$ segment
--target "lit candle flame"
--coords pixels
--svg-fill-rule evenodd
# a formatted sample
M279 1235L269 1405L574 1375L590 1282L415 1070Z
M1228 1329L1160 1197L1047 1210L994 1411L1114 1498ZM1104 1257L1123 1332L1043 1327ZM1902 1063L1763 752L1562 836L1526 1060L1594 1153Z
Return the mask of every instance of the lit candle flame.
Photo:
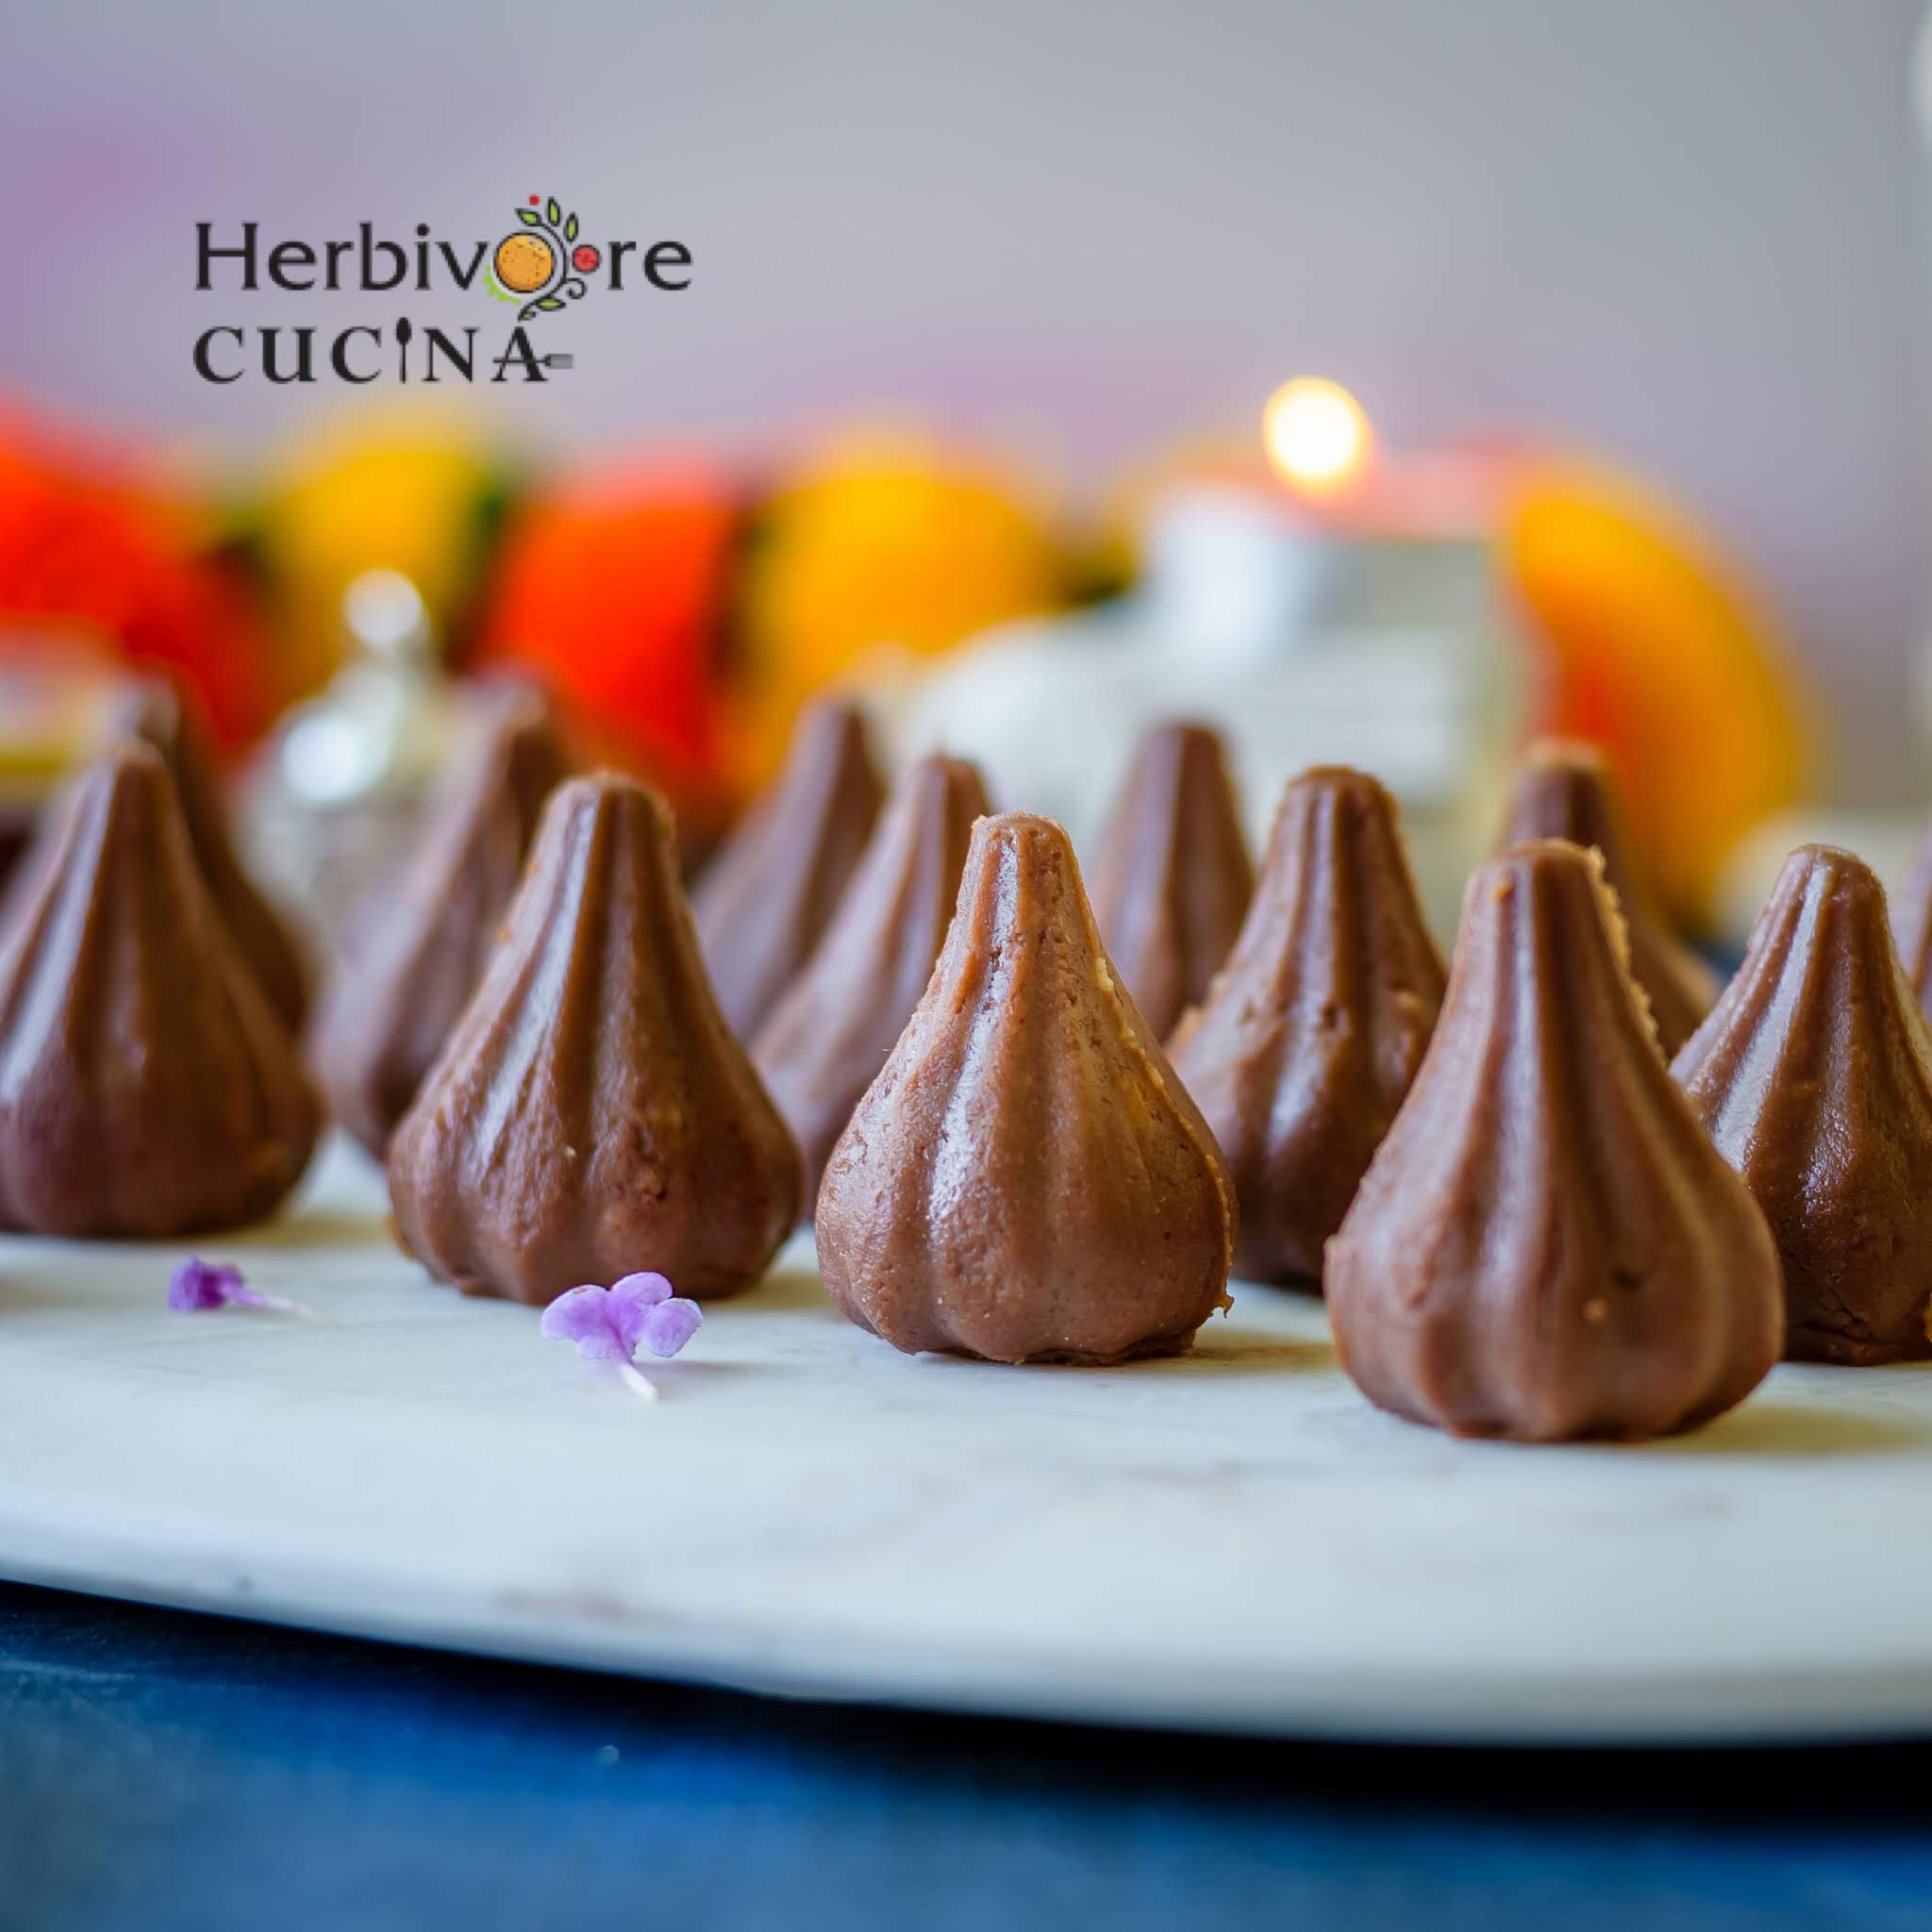
M1372 459L1374 439L1366 414L1355 397L1341 385L1323 378L1304 376L1288 381L1270 397L1263 410L1263 435L1270 461L1283 480L1308 495L1332 498L1349 491L1360 481Z

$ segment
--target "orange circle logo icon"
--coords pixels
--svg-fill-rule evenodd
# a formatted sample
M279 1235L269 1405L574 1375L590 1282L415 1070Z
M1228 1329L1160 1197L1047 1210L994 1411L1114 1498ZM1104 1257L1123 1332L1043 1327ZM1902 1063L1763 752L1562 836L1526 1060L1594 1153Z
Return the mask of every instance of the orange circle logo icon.
M505 288L520 294L529 294L544 287L555 272L556 258L550 243L540 236L527 233L508 235L498 245L493 259L494 274Z

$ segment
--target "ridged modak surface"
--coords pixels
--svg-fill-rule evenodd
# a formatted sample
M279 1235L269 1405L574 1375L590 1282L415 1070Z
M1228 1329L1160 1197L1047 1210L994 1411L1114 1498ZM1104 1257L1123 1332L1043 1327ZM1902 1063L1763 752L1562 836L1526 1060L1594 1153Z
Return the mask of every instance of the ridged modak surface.
M1658 1056L1627 971L1620 923L1595 857L1563 841L1531 842L1479 868L1472 880L1444 1005L1420 1072L1326 1256L1325 1287L1338 1349L1350 1374L1377 1406L1457 1433L1541 1440L1648 1438L1690 1427L1733 1407L1759 1382L1778 1356L1783 1314L1776 1253L1757 1202L1715 1150Z
M739 1038L749 1041L823 936L874 826L884 791L857 707L826 698L807 708L795 727L782 774L748 808L741 822L696 883L691 903L722 1011Z
M1593 745L1545 739L1532 744L1515 782L1509 814L1497 846L1500 854L1531 840L1562 840L1602 853L1605 880L1616 897L1625 928L1630 973L1646 996L1659 1050L1667 1060L1679 1051L1717 998L1717 981L1707 965L1671 932L1657 909L1629 848L1612 782L1602 753Z
M904 1351L954 1351L998 1360L1109 1361L1184 1351L1203 1320L1224 1305L1236 1222L1234 1195L1210 1133L1108 962L1065 832L1042 818L1009 813L976 823L945 948L910 1022L833 1150L817 1203L817 1245L825 1286L845 1313Z
M390 1142L387 1164L398 1238L433 1274L467 1291L545 1304L566 1289L646 1270L664 1273L686 1297L725 1296L755 1282L799 1215L801 1182L797 1147L714 1000L680 886L671 810L652 790L608 773L567 781L550 796L529 863L483 979Z
M194 858L215 904L276 1012L291 1032L299 1029L309 1006L308 968L294 935L249 877L235 854L217 768L191 702L162 679L131 680L110 713L113 734L136 737L152 744L167 763L177 792Z
M1277 811L1255 898L1228 961L1168 1048L1174 1066L1215 1134L1238 1194L1241 1226L1234 1271L1246 1278L1318 1285L1325 1241L1334 1234L1416 1074L1443 996L1443 967L1424 924L1402 843L1394 802L1375 780L1352 770L1326 768L1309 771L1288 785Z
M1788 1314L1787 1353L1795 1357L1860 1364L1932 1356L1932 1044L1895 956L1882 888L1869 869L1847 852L1811 845L1791 853L1751 938L1744 962L1709 1018L1679 1057L1673 1071L1719 1149L1748 1183L1770 1223L1782 1259Z
M364 941L338 975L314 1029L312 1058L338 1120L377 1158L475 988L498 939L545 800L570 769L543 698L532 689L515 689L492 694L461 763L433 805L414 850L394 881L379 889L379 903Z
M800 1142L806 1168L806 1206L809 1213L825 1162L859 1099L877 1075L929 981L951 919L974 821L991 810L980 774L970 762L937 756L917 761L901 776L826 933L754 1041L754 1060Z
M197 866L169 766L150 744L127 739L88 770L66 795L0 952L0 1226L56 1235L166 1238L242 1224L269 1213L300 1178L316 1139L320 1110L290 1037L220 914Z
M1186 1008L1202 998L1236 940L1253 891L1254 873L1221 738L1208 726L1177 721L1155 726L1140 741L1100 841L1091 899L1099 931L1122 978L1157 1037L1165 1040Z

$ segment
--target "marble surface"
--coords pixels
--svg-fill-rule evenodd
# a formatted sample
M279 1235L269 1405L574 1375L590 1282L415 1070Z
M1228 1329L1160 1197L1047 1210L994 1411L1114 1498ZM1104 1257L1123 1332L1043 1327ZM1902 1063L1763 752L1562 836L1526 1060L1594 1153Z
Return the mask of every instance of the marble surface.
M437 1289L387 1242L375 1170L336 1143L283 1224L201 1247L319 1313L169 1314L163 1286L182 1249L0 1240L0 1575L128 1597L458 1648L808 1695L1270 1734L1582 1741L1850 1736L1932 1730L1932 1373L1785 1367L1743 1408L1692 1438L1640 1448L1539 1449L1454 1442L1371 1410L1336 1368L1319 1305L1247 1289L1187 1359L1111 1370L1019 1369L894 1354L829 1307L801 1240L755 1295L715 1308L685 1357L656 1369L657 1405L538 1335L533 1312Z

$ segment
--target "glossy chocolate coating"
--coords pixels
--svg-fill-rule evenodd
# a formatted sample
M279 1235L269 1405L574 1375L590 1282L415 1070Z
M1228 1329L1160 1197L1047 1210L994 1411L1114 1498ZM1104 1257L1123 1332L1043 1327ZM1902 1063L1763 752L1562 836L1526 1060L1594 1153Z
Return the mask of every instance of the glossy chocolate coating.
M1759 1382L1778 1356L1783 1313L1776 1252L1757 1204L1714 1149L1657 1054L1627 968L1621 922L1595 857L1563 841L1531 842L1480 867L1472 878L1444 1005L1418 1075L1326 1255L1325 1286L1337 1346L1347 1371L1377 1406L1456 1433L1554 1441L1596 1437L1637 1440L1688 1428L1734 1406Z
M817 1201L817 1246L825 1286L845 1313L904 1351L952 1351L993 1359L1104 1362L1184 1351L1207 1316L1224 1306L1236 1216L1234 1194L1210 1133L1107 959L1066 833L1041 818L1011 813L975 823L954 918L939 963L911 1020L834 1148Z
M1237 1274L1266 1281L1319 1284L1324 1242L1336 1231L1421 1062L1443 994L1444 970L1425 925L1399 833L1395 803L1375 780L1353 770L1310 770L1288 785L1278 808L1256 894L1229 960L1168 1047L1174 1068L1215 1134L1238 1193L1241 1229L1234 1264Z
M1605 881L1616 895L1626 933L1630 972L1645 995L1659 1049L1666 1061L1674 1056L1709 1010L1718 991L1716 978L1703 960L1672 934L1659 915L1629 851L1613 786L1603 754L1594 745L1543 739L1531 745L1515 782L1509 812L1497 845L1499 855L1531 840L1562 840L1602 853Z
M217 767L192 704L175 687L159 679L131 680L109 713L112 734L135 736L152 744L168 763L178 793L194 858L217 907L284 1024L297 1032L309 1007L309 976L301 947L288 925L251 880L235 855Z
M974 822L991 809L978 770L969 762L937 756L916 762L899 780L828 929L754 1041L754 1059L800 1143L805 1161L808 1212L831 1149L909 1020L932 975L954 909Z
M1785 1352L1794 1357L1856 1364L1932 1356L1926 1323L1932 1304L1932 1042L1896 958L1882 889L1869 868L1848 853L1809 845L1792 852L1753 932L1743 965L1672 1070L1719 1149L1748 1183L1770 1223L1783 1264L1788 1319Z
M781 775L748 808L741 824L697 881L691 903L720 1008L738 1037L749 1041L823 936L874 825L885 789L869 752L861 714L851 703L828 699L812 704L801 714Z
M532 855L482 980L391 1140L387 1164L398 1239L435 1274L464 1290L543 1305L567 1289L651 1269L667 1274L682 1296L723 1297L755 1282L799 1215L800 1158L788 1129L717 1008L679 883L672 812L655 791L608 773L565 781L545 806Z
M518 687L490 695L467 751L431 808L418 842L395 879L381 888L364 924L364 939L335 980L314 1030L312 1058L338 1120L377 1158L474 991L495 945L546 797L568 774L568 762L541 693Z
M321 1112L290 1038L216 908L194 858L169 766L150 744L126 739L85 772L64 795L29 891L0 944L0 1226L67 1236L167 1238L242 1224L268 1214L296 1183L313 1148Z
M1201 999L1236 940L1253 891L1254 874L1221 739L1212 729L1193 723L1166 723L1152 728L1140 741L1100 841L1091 900L1099 930L1124 983L1157 1037L1166 1039L1186 1008Z

